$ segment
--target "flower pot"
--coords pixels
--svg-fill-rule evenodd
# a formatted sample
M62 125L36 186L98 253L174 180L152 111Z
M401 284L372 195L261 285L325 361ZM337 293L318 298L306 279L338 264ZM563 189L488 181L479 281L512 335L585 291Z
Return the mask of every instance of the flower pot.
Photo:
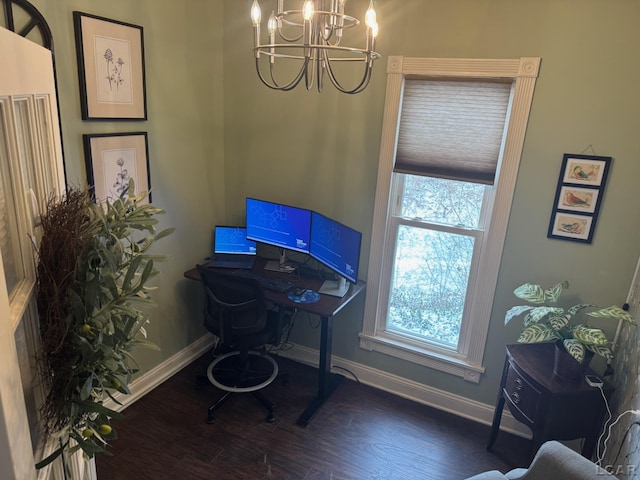
M571 355L565 350L562 340L556 340L555 345L554 359L553 374L565 380L573 382L577 382L581 380L590 362L594 355L594 353L588 350L585 351L585 355L581 364Z

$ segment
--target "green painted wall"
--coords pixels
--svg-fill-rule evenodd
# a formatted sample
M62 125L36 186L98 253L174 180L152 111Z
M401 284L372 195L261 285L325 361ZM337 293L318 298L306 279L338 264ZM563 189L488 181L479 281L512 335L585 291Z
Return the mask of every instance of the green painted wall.
M386 56L513 58L536 55L542 58L502 262L485 357L486 373L478 386L458 378L358 348L358 335L362 322L364 301L357 302L337 318L334 334L334 354L489 404L494 402L504 359L504 345L516 341L519 325L503 326L504 312L517 301L510 292L524 281L548 283L567 278L571 284L571 293L582 295L583 300L604 305L624 302L640 247L640 203L634 200L640 169L640 144L636 138L640 127L640 96L638 92L640 29L640 5L637 1L561 0L377 0L379 30L378 49L385 57L377 64L371 86L358 96L346 96L329 87L321 94L300 89L287 93L272 91L261 85L255 74L250 51L252 44L247 2L224 1L225 45L225 152L228 218L241 222L244 196L251 195L319 210L364 232L361 277L366 280L385 87ZM563 153L581 153L590 145L597 154L615 157L592 245L587 245L545 238ZM317 345L317 333L304 321L297 323L293 340L311 346ZM350 11L361 17L369 1L350 0Z
M177 226L177 232L156 248L173 256L159 279L158 309L153 315L150 337L162 347L162 352L140 352L141 366L147 370L202 336L199 293L181 274L207 254L214 223L242 223L246 195L318 210L363 232L362 278L366 280L385 89L386 56L517 58L524 55L542 58L500 272L485 357L486 372L479 385L357 348L364 308L363 297L343 311L336 321L334 352L339 356L489 404L495 400L506 345L517 339L518 325L503 326L503 313L516 302L510 291L525 281L548 283L567 278L571 283L571 292L597 304L623 303L640 249L640 203L635 200L636 179L640 177L640 115L639 75L640 3L632 0L378 0L379 50L385 57L377 64L370 88L357 96L346 96L327 86L323 94L298 89L285 94L262 87L254 72L249 0L139 0L133 1L32 0L51 24L55 40L65 153L70 182L82 182L85 176L81 133L148 130L154 203L168 210L162 224ZM144 26L149 120L145 122L81 122L71 11L79 10ZM592 245L587 245L545 238L563 153L581 153L590 145L600 155L615 157ZM294 341L310 346L317 346L316 318L296 324ZM361 17L369 0L349 0L348 7Z
M161 274L153 281L159 288L155 296L158 307L151 312L150 339L161 347L161 352L139 349L135 354L143 371L148 370L184 348L203 335L200 293L189 280L183 279L183 272L203 258L211 247L211 226L225 219L224 180L222 52L221 45L222 8L220 3L201 0L178 2L170 0L105 0L88 2L81 0L31 0L48 22L53 31L65 158L68 182L74 185L84 185L86 177L81 134L148 131L150 171L154 203L168 212L160 217L161 227L176 226L176 233L153 246L157 252L170 254L171 259L160 266ZM148 116L148 121L81 121L76 55L72 12L76 10L141 26L144 30Z

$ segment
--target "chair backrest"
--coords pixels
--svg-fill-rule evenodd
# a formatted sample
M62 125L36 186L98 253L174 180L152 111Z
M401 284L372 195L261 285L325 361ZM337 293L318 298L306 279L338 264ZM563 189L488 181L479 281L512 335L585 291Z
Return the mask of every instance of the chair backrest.
M206 267L197 266L203 284L206 297L204 311L204 323L206 328L220 338L220 341L224 344L247 341L258 338L263 334L267 334L269 329L268 322L268 309L262 288L255 279L232 276Z

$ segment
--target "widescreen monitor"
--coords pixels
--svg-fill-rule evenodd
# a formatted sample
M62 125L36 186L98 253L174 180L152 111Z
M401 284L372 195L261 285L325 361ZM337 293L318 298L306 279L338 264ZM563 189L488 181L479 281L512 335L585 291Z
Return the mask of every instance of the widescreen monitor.
M309 253L311 211L304 209L265 201L252 198L246 198L246 219L247 239L298 252Z
M310 253L312 257L333 270L339 275L352 282L357 283L358 270L361 242L361 233L349 227L316 212L312 212L311 228ZM335 286L340 290L345 287Z

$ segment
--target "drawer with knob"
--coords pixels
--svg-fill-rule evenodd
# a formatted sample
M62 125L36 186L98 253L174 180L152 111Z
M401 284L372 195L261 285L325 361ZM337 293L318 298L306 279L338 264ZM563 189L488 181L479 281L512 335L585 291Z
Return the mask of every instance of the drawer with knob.
M553 373L555 345L552 341L528 344L514 344L506 346L506 356L490 434L486 449L491 450L498 434L504 406L507 406L514 419L524 424L532 431L531 458L545 441L552 439L565 440L584 439L581 452L587 458L592 458L603 428L602 425L607 412L604 397L609 399L615 388L605 380L602 390L589 386L585 381L569 382L561 380ZM596 374L591 370L586 370L590 374Z
M512 365L509 365L506 380L504 387L504 392L510 403L528 419L532 424L536 419L536 413L539 401L541 396L539 391L525 380Z

